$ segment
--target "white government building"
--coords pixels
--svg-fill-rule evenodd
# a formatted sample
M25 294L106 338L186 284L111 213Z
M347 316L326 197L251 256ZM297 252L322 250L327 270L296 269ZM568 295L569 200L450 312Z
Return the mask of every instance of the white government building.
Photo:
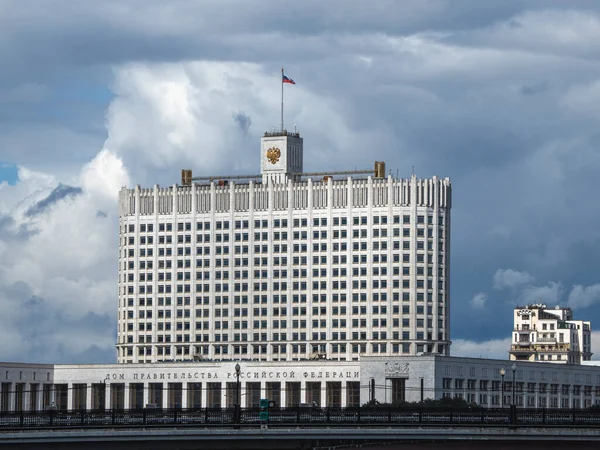
M67 365L0 363L0 410L41 410L51 405L61 409L138 408L148 406L195 408L235 406L240 382L242 406L257 406L260 398L274 400L278 406L296 406L303 403L325 406L356 406L372 400L388 403L446 397L459 398L491 408L513 403L531 407L587 407L600 401L600 368L566 361L561 365L543 362L496 360L450 357L449 272L451 185L449 179L398 179L385 173L384 163L376 163L374 171L303 173L303 143L298 133L266 133L261 142L261 175L192 178L191 171L182 171L182 186L122 189L119 198L120 219L117 364ZM525 323L519 324L515 339L518 344Z
M374 171L303 173L303 141L298 133L265 133L261 145L261 175L204 177L205 183L192 182L191 171L183 171L182 186L122 189L119 198L120 233L119 274L118 363L247 358L265 361L288 361L318 358L355 362L361 356L415 355L423 352L449 354L449 258L451 191L450 179L398 179L385 173L385 164L376 162Z

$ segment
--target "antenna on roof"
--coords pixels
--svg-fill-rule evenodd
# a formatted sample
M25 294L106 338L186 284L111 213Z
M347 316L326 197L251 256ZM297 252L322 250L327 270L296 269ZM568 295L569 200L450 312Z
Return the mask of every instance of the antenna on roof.
M415 167L413 164L412 169L412 174L414 177L415 173Z

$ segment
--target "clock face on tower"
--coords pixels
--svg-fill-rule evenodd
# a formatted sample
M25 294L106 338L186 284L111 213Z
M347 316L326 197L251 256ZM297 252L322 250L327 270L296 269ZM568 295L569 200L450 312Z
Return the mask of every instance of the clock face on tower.
M267 158L271 164L276 164L279 160L281 156L281 152L279 148L275 147L272 147L267 150L266 155Z

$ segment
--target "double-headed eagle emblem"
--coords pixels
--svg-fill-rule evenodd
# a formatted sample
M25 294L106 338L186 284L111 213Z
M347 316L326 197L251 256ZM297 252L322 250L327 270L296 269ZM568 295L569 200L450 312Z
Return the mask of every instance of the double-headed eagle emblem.
M280 149L276 147L272 147L267 150L266 154L267 158L271 164L275 164L279 161L281 154L281 153Z

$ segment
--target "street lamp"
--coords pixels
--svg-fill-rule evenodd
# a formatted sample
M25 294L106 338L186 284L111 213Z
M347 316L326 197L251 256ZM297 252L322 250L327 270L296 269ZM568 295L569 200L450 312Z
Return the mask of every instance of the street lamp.
M515 377L517 368L516 364L513 363L512 367L511 367L513 375L512 388L512 399L511 403L514 407L515 403Z
M236 415L237 423L241 422L240 421L240 377L241 369L239 363L236 363L235 367L236 381L236 407L237 413Z
M500 369L501 381L501 395L502 399L501 400L501 405L503 409L504 407L504 377L506 373L505 369L503 368Z

